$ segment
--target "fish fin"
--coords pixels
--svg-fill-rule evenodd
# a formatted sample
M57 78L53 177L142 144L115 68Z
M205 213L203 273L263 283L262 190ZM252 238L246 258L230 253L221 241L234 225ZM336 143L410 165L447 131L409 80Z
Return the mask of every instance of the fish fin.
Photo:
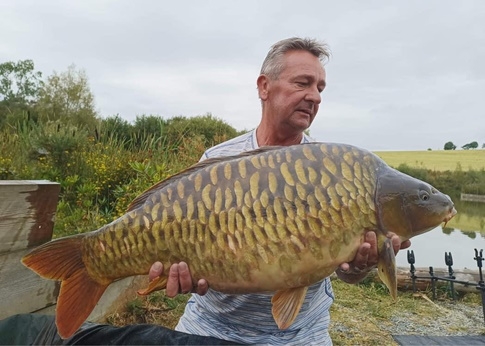
M395 259L395 255L391 239L384 236L378 238L379 248L378 273L380 278L388 288L393 299L396 300L397 298L397 272Z
M273 317L279 329L286 329L291 326L291 325L296 318L304 301L308 288L307 286L303 287L300 287L277 291L272 298L272 311Z
M92 279L85 268L79 270L66 280L62 280L60 292L57 302L56 313L56 325L60 336L64 339L68 338L73 335L88 317L105 291L109 284L104 285L97 282Z
M22 263L34 271L41 276L45 278L61 281L61 286L57 301L56 312L56 323L59 335L63 338L68 338L79 328L89 315L102 295L105 290L111 282L99 283L92 278L87 271L82 258L82 241L83 235L77 235L77 236L62 238L47 243L36 248L22 258Z
M166 288L168 277L163 275L157 277L150 281L148 286L147 288L138 290L137 293L140 295L147 295L157 290L161 290Z
M175 175L168 177L168 178L157 183L146 190L132 201L128 207L127 212L131 211L138 208L143 205L150 196L156 191L175 181L191 174L196 171L200 170L208 166L216 163L229 161L235 159L247 156L255 155L264 152L284 148L283 146L266 146L253 150L241 153L237 155L220 157L210 158L204 160L191 166Z

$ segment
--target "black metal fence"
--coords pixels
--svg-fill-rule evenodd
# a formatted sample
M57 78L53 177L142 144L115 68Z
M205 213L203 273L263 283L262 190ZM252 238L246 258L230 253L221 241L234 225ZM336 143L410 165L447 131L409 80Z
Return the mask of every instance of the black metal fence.
M474 261L476 261L479 272L479 282L457 280L453 268L453 260L451 252L445 252L445 263L448 268L448 276L439 276L435 275L434 270L432 266L429 267L429 276L417 276L415 266L415 258L413 250L407 250L407 259L410 266L410 271L412 282L413 292L416 292L416 279L430 279L432 291L434 301L436 298L436 283L439 281L444 281L448 283L450 294L453 300L456 300L456 295L455 284L458 283L467 286L474 286L481 292L482 308L485 322L485 283L483 279L482 267L484 259L483 256L483 249L480 250L474 249L475 253Z

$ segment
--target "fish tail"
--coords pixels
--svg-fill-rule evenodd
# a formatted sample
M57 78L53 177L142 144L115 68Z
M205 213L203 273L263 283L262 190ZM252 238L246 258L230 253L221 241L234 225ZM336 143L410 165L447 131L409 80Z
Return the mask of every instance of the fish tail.
M70 337L82 324L87 318L110 283L110 282L101 283L92 278L89 274L82 258L82 240L84 236L80 235L60 239L47 243L35 249L22 258L22 263L29 268L44 278L61 281L61 286L59 295L57 300L56 315L56 323L59 335L64 339Z

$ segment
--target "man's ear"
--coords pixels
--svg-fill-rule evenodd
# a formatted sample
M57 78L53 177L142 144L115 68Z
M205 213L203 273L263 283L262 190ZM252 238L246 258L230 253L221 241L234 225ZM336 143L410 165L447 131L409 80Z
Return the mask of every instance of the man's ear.
M267 99L268 95L269 83L269 79L266 75L262 74L258 77L257 81L257 85L259 98L263 101L265 101Z

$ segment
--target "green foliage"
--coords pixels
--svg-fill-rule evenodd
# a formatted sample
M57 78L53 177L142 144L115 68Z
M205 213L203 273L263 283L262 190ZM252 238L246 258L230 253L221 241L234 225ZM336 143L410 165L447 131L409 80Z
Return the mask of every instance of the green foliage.
M404 173L429 183L439 190L455 198L459 197L461 193L470 193L485 194L485 170L473 170L463 171L459 163L454 171L438 171L421 168L414 168L404 164L399 165L397 169Z
M68 124L64 124L59 121L54 122L49 122L44 126L35 126L31 134L31 147L30 154L33 159L44 159L51 162L52 167L56 167L56 172L62 176L67 176L77 170L78 166L80 165L78 152L83 150L87 141L87 134L84 129L80 129ZM48 178L53 179L58 178L53 176Z
M480 183L476 182L478 183L472 183L465 186L463 186L462 191L463 193L470 194L485 195L485 183Z
M35 71L33 60L24 60L16 62L7 62L0 64L0 129L12 126L26 118L32 119L36 119L36 114L34 110L35 103L38 97L39 91L43 84L41 77L41 72Z
M462 146L462 149L466 150L470 149L474 149L478 148L478 142L474 141L473 142L466 144Z
M456 149L456 145L453 142L449 141L450 142L446 142L444 146L444 150L454 150Z
M90 129L94 129L97 123L97 116L94 104L94 97L89 87L86 73L82 70L76 70L75 65L70 65L67 71L59 74L55 72L47 78L46 82L40 91L36 108L42 121L59 121L79 127L86 127Z
M145 114L141 116L137 116L133 126L133 133L138 134L141 138L150 136L157 137L162 137L163 133L163 130L166 125L166 121L164 121L161 117L153 115L146 116Z
M19 121L16 125L0 131L0 179L45 179L61 183L61 194L57 210L54 236L57 237L94 230L122 215L133 199L152 185L197 162L206 148L201 136L176 138L173 143L153 131L143 131L140 127L135 133L134 126L116 117L104 122L94 131L89 131L84 127L78 127L58 121L39 122ZM115 129L125 129L128 137L119 136ZM149 120L159 120L154 117ZM113 127L102 126L107 124Z
M148 115L137 116L133 125L118 116L110 117L100 120L96 131L96 139L100 141L106 141L107 138L115 138L123 142L126 149L135 148L141 149L144 145L146 147L150 141L149 147L152 147L156 142L163 146L168 150L176 152L181 145L184 138L194 138L198 137L206 148L222 142L241 134L222 120L208 114L203 116L189 117L179 116L165 120L159 116L153 115Z
M212 116L211 114L204 115L190 118L179 116L167 120L167 123L163 133L170 143L184 137L189 137L200 136L204 142L205 147L210 147L216 144L224 141L228 139L233 138L239 134L235 129L222 120Z
M118 115L102 119L98 122L98 126L95 130L95 140L105 142L112 140L116 140L120 143L129 143L132 133L132 126L127 120L123 119Z
M10 102L19 102L25 104L27 104L37 98L39 90L42 85L41 76L42 76L41 72L36 72L34 69L34 62L31 60L21 60L16 63L11 61L0 64L0 93L1 101Z

